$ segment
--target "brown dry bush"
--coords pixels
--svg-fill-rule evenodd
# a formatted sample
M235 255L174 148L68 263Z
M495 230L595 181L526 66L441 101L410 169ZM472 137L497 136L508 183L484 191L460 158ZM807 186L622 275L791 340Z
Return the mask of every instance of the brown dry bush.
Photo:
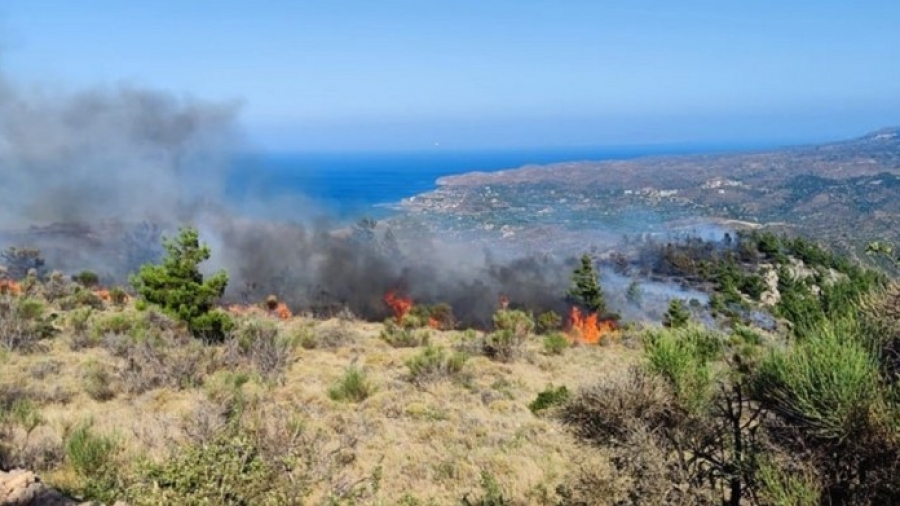
M0 295L0 345L10 350L15 350L23 352L34 352L44 349L42 341L56 333L56 328L52 325L51 316L46 315L46 308L43 302L36 299L6 295Z
M118 377L125 391L131 394L139 394L157 388L168 387L178 390L195 387L202 385L206 377L222 366L216 349L192 339L183 334L167 332L160 335L158 339L142 341L124 345L119 348L124 364L119 367Z
M228 354L232 363L247 362L254 371L267 381L278 383L283 381L285 372L294 359L295 340L281 336L275 323L271 321L252 318L239 321L236 329L232 331L226 343Z

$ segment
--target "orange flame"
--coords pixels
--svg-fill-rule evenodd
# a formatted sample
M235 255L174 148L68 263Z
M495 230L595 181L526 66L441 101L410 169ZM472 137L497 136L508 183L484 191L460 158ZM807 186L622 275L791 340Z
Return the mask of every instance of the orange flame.
M292 318L292 313L288 306L282 302L280 302L275 309L274 312L280 319L285 320Z
M612 320L599 320L597 313L593 313L583 314L580 309L576 307L572 307L569 314L570 326L570 336L572 340L586 344L598 344L602 338L612 336L616 330L616 323Z
M429 327L436 330L440 329L441 325L439 321L432 317L429 317L428 323L428 327Z
M15 281L6 279L0 279L0 294L4 294L8 295L17 296L21 295L22 292L21 285Z
M411 299L402 297L396 295L395 291L391 290L385 294L383 300L391 309L394 313L394 316L397 323L402 323L403 319L413 307L413 303Z
M231 314L237 316L273 316L283 320L287 320L293 317L292 310L284 303L271 298L263 303L252 305L231 304L227 307L227 311Z
M103 288L98 288L93 290L94 295L95 295L104 302L110 303L113 302L112 297L110 290ZM121 302L125 304L129 303L131 299L129 295L123 293L122 296Z

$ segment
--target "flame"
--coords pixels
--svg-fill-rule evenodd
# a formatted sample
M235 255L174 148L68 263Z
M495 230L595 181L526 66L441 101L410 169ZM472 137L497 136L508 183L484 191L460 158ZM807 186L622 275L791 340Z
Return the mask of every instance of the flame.
M285 303L279 302L274 311L274 314L278 316L279 319L286 320L292 318L292 312Z
M397 323L401 323L406 315L412 309L413 305L412 299L401 297L396 295L395 291L391 290L384 295L383 299L386 304L390 307L394 314L395 319Z
M11 280L4 279L0 279L0 294L6 294L14 296L18 296L22 294L22 289L20 284L15 281Z
M113 302L112 297L110 290L103 288L98 288L91 291L104 302L110 303ZM126 304L130 302L131 299L129 295L123 293L122 296L123 297L122 302Z
M440 329L440 322L434 318L433 317L429 317L428 323L428 327L429 327L436 330Z
M278 302L271 304L267 301L264 303L253 305L248 305L234 304L230 305L226 308L229 313L236 316L273 316L286 321L294 316L288 306L282 302Z
M499 303L500 309L504 310L508 309L509 303L510 302L509 298L505 295L501 294L500 298L499 299Z
M599 320L597 313L593 313L583 314L581 310L576 307L572 307L569 314L570 326L570 330L569 334L572 340L586 344L595 344L599 343L601 339L614 335L617 329L614 320Z

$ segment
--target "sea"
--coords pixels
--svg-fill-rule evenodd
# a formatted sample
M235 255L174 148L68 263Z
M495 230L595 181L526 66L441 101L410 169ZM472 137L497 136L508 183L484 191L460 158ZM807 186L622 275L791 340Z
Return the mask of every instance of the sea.
M261 213L260 198L278 208L280 213L294 209L299 213L316 213L341 221L352 221L362 217L382 219L396 212L396 205L403 199L436 189L439 177L477 171L489 172L536 164L540 165L567 161L631 159L654 155L710 153L736 150L735 146L688 145L644 146L462 151L350 152L311 153L258 153L241 155L234 164L229 181L228 193L234 202L255 202L244 210L248 214Z

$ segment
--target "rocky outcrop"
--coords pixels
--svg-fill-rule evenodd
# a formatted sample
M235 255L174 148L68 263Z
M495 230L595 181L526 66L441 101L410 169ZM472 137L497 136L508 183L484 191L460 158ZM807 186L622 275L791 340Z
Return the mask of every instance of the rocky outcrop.
M0 472L0 506L100 506L92 502L85 503L74 500L41 482L39 478L32 472L24 470L13 470L8 472Z

